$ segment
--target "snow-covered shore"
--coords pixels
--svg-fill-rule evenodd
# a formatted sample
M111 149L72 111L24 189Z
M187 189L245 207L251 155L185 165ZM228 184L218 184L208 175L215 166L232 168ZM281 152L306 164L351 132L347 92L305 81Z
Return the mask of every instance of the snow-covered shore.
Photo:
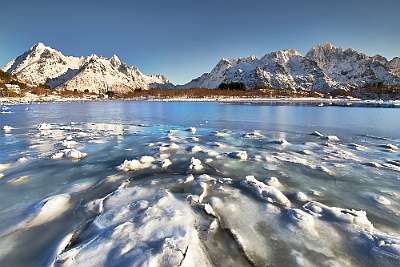
M257 98L222 97L186 98L147 98L139 97L141 98L135 98L123 99L123 100L140 101L178 102L246 102L283 104L288 103L306 103L324 106L325 105L333 105L333 104L350 106L354 104L357 105L389 105L400 106L400 100L366 100L355 98L335 98L333 99L321 98ZM70 97L68 98L57 96L47 96L43 97L33 96L29 96L25 97L0 97L0 104L14 104L25 103L48 102L75 102L98 101L104 101L104 99L84 98L74 98ZM115 99L106 99L107 101L114 100L122 100L117 98Z

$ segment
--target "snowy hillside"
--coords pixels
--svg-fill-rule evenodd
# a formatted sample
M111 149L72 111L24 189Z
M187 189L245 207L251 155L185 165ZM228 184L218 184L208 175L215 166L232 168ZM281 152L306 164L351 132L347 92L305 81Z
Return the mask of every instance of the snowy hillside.
M149 76L141 73L138 68L129 66L121 62L116 55L110 58L100 57L96 55L92 55L85 57L79 57L65 56L60 52L48 47L41 43L38 43L29 50L6 65L2 70L15 75L22 81L28 84L33 85L46 84L53 88L60 89L68 89L72 90L76 89L83 90L87 89L91 92L103 92L108 90L119 91L133 90L139 88L146 89L155 87L160 88L169 88L174 87L167 78L162 75Z
M225 59L221 59L211 72L203 74L202 76L184 85L179 86L179 88L190 88L194 87L217 88L220 83L239 82L245 83L247 88L263 87L313 90L317 90L325 92L335 89L344 89L361 85L364 83L373 83L382 82L389 85L400 85L399 72L400 74L400 59L396 58L389 62L386 58L378 55L373 57L369 57L352 49L348 49L344 51L329 44L323 44L312 48L305 57L295 50L285 50L274 52L267 54L260 59L253 56L246 58L233 59L229 60Z

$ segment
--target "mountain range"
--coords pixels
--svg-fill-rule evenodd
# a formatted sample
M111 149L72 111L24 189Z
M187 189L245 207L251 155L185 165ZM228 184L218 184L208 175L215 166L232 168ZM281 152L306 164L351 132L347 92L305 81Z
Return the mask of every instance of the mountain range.
M124 91L130 91L138 89L161 88L172 88L173 84L163 75L155 75L149 76L141 73L137 67L131 67L120 61L118 57L114 55L110 58L106 58L93 55L82 57L64 56L62 53L47 46L42 43L38 43L32 47L26 52L16 58L7 64L2 70L15 75L21 81L31 85L45 84L55 89L60 90L64 89L73 90L78 89L82 91L87 89L89 92Z
M237 82L241 82L245 83L247 88L261 87L297 89L308 90L316 90L324 92L328 92L334 89L348 89L360 86L367 83L372 84L383 83L387 85L400 85L400 58L396 57L389 62L385 57L378 55L370 57L358 52L351 48L344 50L327 43L312 47L308 53L304 56L295 50L283 50L266 54L260 59L254 56L236 59L221 59L210 73L206 73L201 76L182 86L179 88L190 88L194 87L215 88L221 83Z
M102 92L110 90L118 92L131 91L137 89L162 88L167 89L176 88L180 89L197 88L217 88L221 83L242 82L249 88L273 88L303 90L315 90L326 92L336 89L348 89L368 84L382 84L400 86L400 58L396 57L389 61L385 57L378 55L370 57L351 48L344 50L327 43L321 44L311 48L305 56L294 50L284 50L268 53L259 59L254 56L236 59L221 59L212 70L186 84L174 86L164 75L143 75L137 67L131 67L124 63L115 55L110 58L106 58L93 55L82 57L65 56L59 52L39 42L30 49L7 64L2 70L15 75L22 81L30 85L46 84L55 89L86 90L93 92Z

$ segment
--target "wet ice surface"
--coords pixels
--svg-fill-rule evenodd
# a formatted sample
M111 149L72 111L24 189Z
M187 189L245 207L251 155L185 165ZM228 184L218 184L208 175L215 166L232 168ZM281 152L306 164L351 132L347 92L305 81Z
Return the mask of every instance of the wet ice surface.
M286 132L251 129L220 129L198 124L191 126L80 122L52 123L43 120L38 122L6 127L0 135L2 146L0 168L0 266L378 266L398 266L400 262L399 216L400 212L400 184L399 139L366 135L340 135L321 130Z

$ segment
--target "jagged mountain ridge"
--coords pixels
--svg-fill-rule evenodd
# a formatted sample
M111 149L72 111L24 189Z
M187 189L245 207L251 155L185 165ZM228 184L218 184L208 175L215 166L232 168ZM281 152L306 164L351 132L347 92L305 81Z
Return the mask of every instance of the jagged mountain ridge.
M88 90L95 93L111 90L118 92L125 91L131 91L139 88L143 89L147 89L155 87L160 88L172 88L173 86L165 76L161 75L154 75L150 76L142 74L137 67L131 67L124 63L115 55L110 58L106 58L93 55L82 57L65 56L60 52L50 47L46 46L42 43L38 43L32 47L26 52L7 64L2 70L12 74L16 75L18 79L28 84L33 85L46 84L55 89L84 90Z
M345 50L335 47L328 43L312 47L305 57L295 50L283 50L267 54L260 59L254 56L246 58L232 59L221 59L210 73L206 73L199 77L184 85L178 87L182 89L195 87L216 88L220 83L239 82L244 82L247 88L262 87L313 90L328 92L334 89L347 89L369 83L377 83L381 82L388 85L400 85L400 59L396 57L390 61L379 55L372 57L367 56L352 49Z

